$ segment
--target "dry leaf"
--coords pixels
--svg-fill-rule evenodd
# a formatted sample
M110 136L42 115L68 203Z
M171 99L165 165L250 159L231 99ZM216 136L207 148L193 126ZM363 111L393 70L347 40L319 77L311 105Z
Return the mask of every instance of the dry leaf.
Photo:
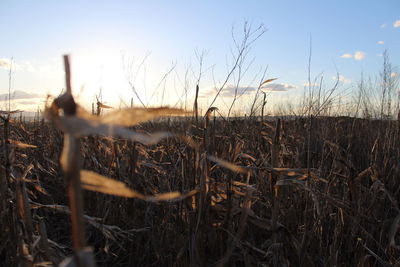
M97 106L101 108L104 108L109 109L113 108L113 107L106 105L100 102L97 102Z
M268 79L262 82L260 86L261 87L268 83L278 79L279 78L270 78L272 79Z
M164 201L178 201L188 197L192 196L198 192L198 190L193 190L185 194L182 194L178 192L170 192L158 194L151 196L144 195L136 191L129 188L122 182L103 176L91 171L85 170L80 171L82 187L88 190L94 191L117 196L131 198L136 198L151 202Z
M212 112L214 111L218 111L218 108L216 107L210 107L207 111L205 115L206 118L210 118Z
M144 195L129 188L123 183L98 174L91 171L83 170L80 172L81 176L81 180L83 188L89 190L103 193L123 197L134 198L145 199Z
M149 135L141 134L119 126L130 126L158 117L173 115L182 115L187 113L179 109L163 108L155 108L143 109L139 108L131 109L124 109L112 112L109 113L103 116L95 116L89 113L79 106L77 104L76 116L60 116L59 111L62 105L63 101L54 101L50 107L46 107L45 114L46 118L55 123L57 127L63 131L73 135L74 137L78 138L90 135L100 135L121 138L146 144L154 144L165 138L173 136L173 134L166 132L160 132Z
M100 123L97 121L88 120L77 117L61 117L60 120L61 127L63 131L68 132L72 134L76 137L82 137L90 135L101 135L119 138L123 138L128 140L135 141L148 145L157 143L161 140L165 138L173 136L173 134L168 132L160 132L146 135L129 130L125 128L108 124Z
M221 166L226 168L234 172L240 172L238 173L248 174L249 172L249 170L224 160L217 158L213 156L210 155L206 157L208 158L208 159L216 163Z
M135 125L155 118L171 116L180 116L185 115L189 113L179 109L165 107L155 108L127 108L110 112L104 115L100 116L95 116L91 114L82 108L78 106L77 111L77 117L83 118L101 123L119 126L123 126L127 127Z
M10 139L8 140L10 144L16 146L14 147L23 148L37 148L37 146L23 143L19 141L15 140L12 140Z

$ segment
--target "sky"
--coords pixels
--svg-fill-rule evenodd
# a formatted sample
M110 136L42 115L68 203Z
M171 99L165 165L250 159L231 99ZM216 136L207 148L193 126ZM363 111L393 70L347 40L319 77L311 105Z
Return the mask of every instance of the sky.
M386 49L394 69L393 76L397 75L396 67L400 65L400 0L383 0L323 1L319 0L245 1L151 1L35 1L1 0L0 5L0 31L2 35L0 46L0 109L7 109L6 100L10 89L12 93L12 108L28 111L43 109L47 95L57 96L65 86L62 56L69 53L71 59L73 91L78 103L88 108L97 99L116 108L130 105L141 106L170 106L191 109L200 72L199 97L201 108L206 109L211 103L226 113L232 102L236 87L240 96L233 109L240 113L248 109L262 79L278 78L262 88L268 93L268 103L295 102L302 96L308 81L308 67L312 78L323 76L324 84L327 88L333 85L339 72L340 88L351 93L362 75L377 78L382 67L382 54ZM247 40L251 41L260 34L247 49L242 64L229 76L238 52L236 44L241 45L245 27L253 34ZM212 103L217 90L224 87L216 102ZM203 66L200 71L200 57ZM12 68L10 77L10 61Z

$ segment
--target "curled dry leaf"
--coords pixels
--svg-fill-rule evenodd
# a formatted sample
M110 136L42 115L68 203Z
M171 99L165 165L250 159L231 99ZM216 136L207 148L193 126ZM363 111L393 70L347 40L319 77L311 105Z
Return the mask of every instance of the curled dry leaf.
M163 108L154 108L144 109L140 108L130 109L125 109L114 111L102 116L95 116L89 113L79 106L77 104L76 112L76 116L60 116L59 109L63 107L64 102L59 100L61 96L54 101L50 107L46 107L45 114L46 118L52 121L60 129L78 138L90 135L103 135L112 137L123 138L128 140L135 141L145 144L154 144L160 141L161 139L173 136L173 134L166 132L160 132L147 135L134 132L124 128L130 126L159 117L174 115L183 115L187 113L179 109Z
M110 109L114 108L113 107L106 105L100 102L97 102L97 106L101 108Z
M88 190L99 192L107 194L119 196L123 197L134 198L144 199L144 195L129 188L123 183L98 174L91 171L83 170L80 172L82 187Z
M21 148L37 148L37 146L23 143L19 141L15 140L12 140L10 139L8 140L10 144L16 147Z
M264 81L260 84L260 88L261 87L268 83L278 79L279 78L270 78L272 79L268 79Z
M272 168L272 171L277 173L291 178L295 178L299 180L303 180L309 178L308 175L308 169L304 168ZM310 172L310 177L314 179L318 179L322 181L325 180L320 178L319 178L315 173L313 168Z
M97 121L88 120L77 117L61 117L60 120L61 129L66 132L70 133L76 137L82 137L90 135L102 135L111 137L122 138L133 141L136 141L148 145L157 143L161 140L165 138L173 136L173 134L168 132L159 132L151 134L143 134L132 131L125 128L108 124L100 123Z
M179 109L165 107L153 108L127 108L110 112L104 115L100 116L95 116L86 111L82 107L78 106L77 111L77 117L83 118L100 123L108 124L111 125L129 127L155 118L171 116L180 116L185 115L189 113Z
M207 111L205 115L205 117L209 118L210 117L212 112L214 111L218 111L219 109L216 107L210 107Z
M152 196L144 195L136 191L129 188L122 182L103 176L91 171L83 170L80 172L82 187L88 190L94 191L117 196L131 198L136 198L151 202L166 201L178 201L188 197L192 196L198 192L198 190L193 190L185 194L182 194L178 192L170 192L158 194Z

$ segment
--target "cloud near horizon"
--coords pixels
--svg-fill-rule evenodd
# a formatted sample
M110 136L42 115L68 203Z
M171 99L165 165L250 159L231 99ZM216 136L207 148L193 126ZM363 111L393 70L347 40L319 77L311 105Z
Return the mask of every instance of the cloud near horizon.
M384 41L378 41L377 43L381 45L385 44L384 43Z
M304 85L302 86L307 87L318 87L321 85L317 83L312 83L306 82L302 84Z
M17 90L11 93L11 101L15 100L28 99L32 99L45 97L43 95L35 93L31 93L23 91ZM0 94L0 101L7 101L8 99L8 93L2 93L4 94Z
M221 96L226 97L234 97L236 89L236 86L232 85L227 85L221 92ZM257 88L249 86L250 87L244 87L241 86L237 87L237 94L240 95L248 95L256 91Z
M19 101L15 104L20 105L36 105L41 102L39 102L36 100L21 100L23 101Z
M9 69L10 65L10 60L5 58L0 58L0 68L7 69Z
M257 91L257 87L247 86L248 87L242 86L237 87L234 85L226 85L219 95L222 97L234 97L236 89L237 89L237 94L238 96L243 95L249 95L256 92ZM291 89L295 89L297 87L296 86L288 84L280 83L271 83L264 86L263 85L260 89L266 92L278 92L287 91ZM203 91L203 94L199 95L199 98L206 98L210 96L211 95L215 95L217 91L219 88L214 87Z
M393 27L397 28L400 27L400 20L396 20L393 24Z
M225 97L234 97L236 89L236 85L226 85L222 90L220 94L220 96ZM240 86L238 87L237 88L237 95L246 95L250 94L256 90L256 88L250 86L246 87ZM200 93L199 98L206 98L212 95L215 95L219 89L220 88L214 87L209 88Z
M296 86L284 83L271 83L264 86L260 88L264 91L274 92L287 91L291 89L295 89L296 87Z
M349 79L348 79L342 75L338 75L340 76L332 76L332 77L333 80L337 80L338 78L339 82L345 83L349 83L353 82Z
M18 62L18 63L13 60L6 58L0 58L0 69L10 70L11 62L12 62L13 71L17 70L18 71L27 71L32 72L30 71L35 71L35 68L32 63L28 61L24 61Z

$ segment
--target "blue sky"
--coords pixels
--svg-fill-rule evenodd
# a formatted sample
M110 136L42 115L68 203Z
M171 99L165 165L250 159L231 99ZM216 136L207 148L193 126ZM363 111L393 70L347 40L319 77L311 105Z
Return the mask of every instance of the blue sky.
M262 23L267 31L252 46L247 58L251 65L239 86L247 88L256 87L260 80L259 71L267 66L266 78L277 77L274 88L291 88L286 91L270 93L271 103L300 97L307 81L307 71L311 37L312 49L312 76L322 73L327 87L334 82L332 78L338 70L341 76L341 87L351 90L360 78L361 71L367 76L377 77L382 64L382 52L387 48L393 66L398 66L400 57L400 0L366 1L174 1L15 1L1 0L0 31L2 35L0 46L0 96L8 92L9 59L13 58L15 67L12 76L12 87L15 107L24 110L36 110L38 106L43 105L43 96L50 94L57 95L64 86L62 55L67 53L71 54L74 90L77 100L88 107L101 86L103 91L103 101L115 106L130 102L130 98L135 97L126 79L123 60L133 62L132 74L138 73L134 82L137 91L147 105L158 105L183 106L186 98L187 108L191 107L198 67L196 52L207 51L204 61L204 71L200 84L202 105L207 106L216 94L213 88L221 85L232 63L231 52L233 48L232 29L237 40L241 40L243 25L246 20L254 29ZM235 85L235 79L230 79L227 84L227 91L221 101L216 103L225 110L231 101L229 86ZM238 106L246 106L251 97L251 89ZM164 81L162 76L174 66L173 70ZM186 74L187 98L183 97ZM141 67L140 62L149 55ZM138 99L134 98L134 103L139 105Z

